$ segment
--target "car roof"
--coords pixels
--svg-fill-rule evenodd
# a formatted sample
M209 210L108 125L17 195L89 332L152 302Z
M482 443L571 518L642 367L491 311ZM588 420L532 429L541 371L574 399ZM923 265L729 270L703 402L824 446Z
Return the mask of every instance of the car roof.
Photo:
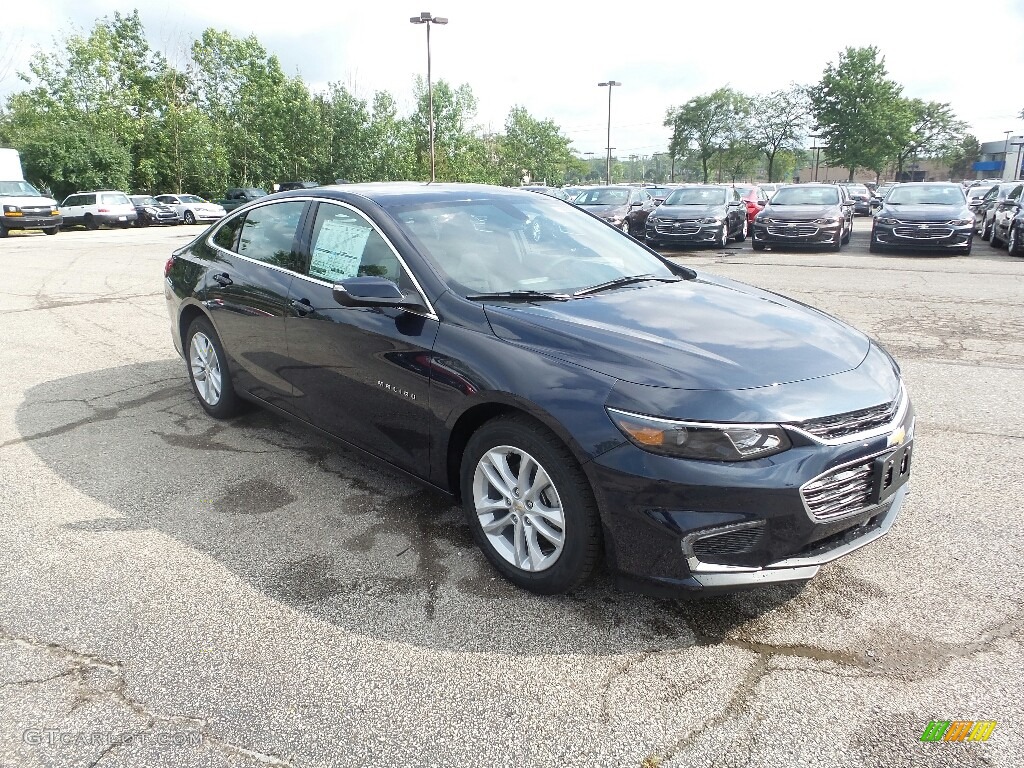
M357 197L381 204L394 205L434 202L468 202L503 196L521 198L526 194L533 200L535 193L523 189L481 184L457 183L403 182L371 182L341 185L330 185L309 189L298 189L275 193L260 200L282 199L313 196L344 201ZM629 187L606 187L625 190Z

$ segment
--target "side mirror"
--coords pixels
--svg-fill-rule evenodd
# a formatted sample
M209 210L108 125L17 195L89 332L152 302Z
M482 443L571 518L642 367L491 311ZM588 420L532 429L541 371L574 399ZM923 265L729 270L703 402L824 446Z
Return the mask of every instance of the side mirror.
M418 297L410 297L403 293L393 281L382 277L355 277L340 282L334 285L332 293L335 300L341 305L349 307L386 307L406 309L422 308Z

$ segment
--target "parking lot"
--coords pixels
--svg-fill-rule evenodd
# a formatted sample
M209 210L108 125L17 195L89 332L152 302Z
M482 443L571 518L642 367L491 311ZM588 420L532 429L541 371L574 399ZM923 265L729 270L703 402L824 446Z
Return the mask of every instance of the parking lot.
M0 248L0 766L30 766L505 766L1024 766L1024 482L1024 262L977 239L972 256L957 258L867 253L869 220L858 219L852 242L840 252L752 252L749 241L720 249L670 254L689 266L755 284L822 308L874 336L900 361L919 415L911 496L889 536L827 567L810 583L690 600L661 600L618 591L606 575L571 596L543 598L500 581L473 544L460 511L443 498L289 422L257 410L226 424L206 418L191 393L184 364L173 351L162 287L162 266L172 250L201 232L200 227L11 235ZM991 738L985 743L921 743L930 720L996 720Z

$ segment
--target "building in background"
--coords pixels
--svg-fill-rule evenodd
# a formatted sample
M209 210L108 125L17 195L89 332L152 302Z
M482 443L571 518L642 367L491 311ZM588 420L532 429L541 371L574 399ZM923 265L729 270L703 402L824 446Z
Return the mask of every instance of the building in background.
M1008 181L1015 180L1024 177L1021 167L1024 160L1021 153L1024 148L1024 136L1015 136L1007 135L1004 139L982 143L980 148L981 152L981 159L973 164L974 178L981 179L997 178Z

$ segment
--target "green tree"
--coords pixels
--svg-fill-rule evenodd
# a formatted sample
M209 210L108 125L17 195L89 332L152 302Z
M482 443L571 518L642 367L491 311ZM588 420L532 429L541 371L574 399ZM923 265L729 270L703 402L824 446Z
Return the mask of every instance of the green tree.
M466 83L454 89L444 80L434 83L435 152L437 181L452 181L494 183L498 181L497 158L490 147L483 139L477 126L473 123L477 109L477 100L470 86ZM410 118L414 139L417 178L430 179L429 135L428 126L429 112L428 95L424 79L417 78L415 84L417 108Z
M394 99L389 92L384 91L375 93L367 134L368 145L363 150L366 154L366 179L372 181L407 180L415 177L415 166L416 162L414 132L410 121L399 117Z
M707 184L710 174L710 161L718 153L735 143L737 131L748 109L749 100L746 96L728 87L724 87L707 94L696 97L680 107L668 109L664 125L672 129L672 138L670 142L670 151L675 158L685 154L694 147L701 162L703 181Z
M807 131L810 114L810 106L806 89L795 85L785 90L778 90L755 97L751 100L747 140L763 154L767 162L767 178L770 183L781 177L776 172L776 160L780 152L799 150Z
M807 89L816 128L827 148L826 153L830 163L848 167L851 181L858 166L880 171L888 159L894 158L911 122L911 117L901 96L902 88L887 76L884 60L875 46L859 48L848 47L841 53L837 64L828 63L819 83Z
M953 146L948 148L942 156L943 161L949 165L950 179L965 179L973 176L973 163L980 161L981 151L980 143L976 137L971 134L966 134Z
M552 120L539 120L531 116L524 107L515 106L510 111L505 124L505 136L499 143L500 161L500 181L506 185L515 186L520 183L525 172L533 180L555 185L563 184L568 170L574 165L569 139L561 134L558 126Z
M965 132L967 127L966 123L957 119L948 103L926 102L919 99L904 99L904 108L909 116L909 124L906 131L899 139L894 159L897 171L897 178L901 177L905 162L911 158L938 157L948 154Z

